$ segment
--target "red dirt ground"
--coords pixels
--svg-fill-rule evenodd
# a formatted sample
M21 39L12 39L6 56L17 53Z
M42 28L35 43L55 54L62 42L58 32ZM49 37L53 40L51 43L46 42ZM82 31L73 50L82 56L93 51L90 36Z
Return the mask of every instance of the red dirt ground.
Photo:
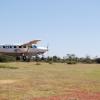
M66 91L66 94L65 95L57 96L46 97L36 98L30 99L33 100L100 100L100 92L98 93L94 93L85 91L81 91L75 90L73 91Z

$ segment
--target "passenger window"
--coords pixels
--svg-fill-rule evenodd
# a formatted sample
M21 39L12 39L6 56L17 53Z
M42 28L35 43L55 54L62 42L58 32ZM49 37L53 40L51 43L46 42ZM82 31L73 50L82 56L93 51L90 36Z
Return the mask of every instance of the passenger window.
M9 47L12 48L12 46Z
M14 48L17 48L15 45Z
M5 46L2 47L5 48Z
M19 46L19 48L22 48L22 46Z
M23 48L26 48L26 46L23 46Z
M32 48L32 46L29 46L27 47Z

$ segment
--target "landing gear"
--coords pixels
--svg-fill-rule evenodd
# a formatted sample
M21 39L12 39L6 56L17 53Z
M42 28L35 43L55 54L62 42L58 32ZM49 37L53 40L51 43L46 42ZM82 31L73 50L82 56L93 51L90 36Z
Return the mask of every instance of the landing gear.
M26 59L26 56L22 56L22 60L25 61L26 61L27 57Z
M25 61L23 62L27 61L25 62L30 62L31 58L32 57L24 56L17 56L16 59L18 61Z
M45 60L45 56L43 54L41 60L45 61L43 60Z
M30 62L31 58L27 56L22 56L22 60L25 61Z

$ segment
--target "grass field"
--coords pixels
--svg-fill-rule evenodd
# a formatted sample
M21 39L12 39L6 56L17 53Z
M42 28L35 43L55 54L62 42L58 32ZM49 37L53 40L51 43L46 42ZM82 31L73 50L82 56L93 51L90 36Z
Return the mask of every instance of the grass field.
M32 98L45 97L64 95L70 93L67 91L72 91L77 90L89 92L93 93L100 93L100 65L94 64L78 64L74 65L60 64L51 64L41 63L41 65L37 65L34 63L30 62L30 63L19 62L15 62L13 63L0 63L0 100L32 100ZM75 99L69 99L72 100L77 100ZM63 99L61 100L66 100L64 99Z

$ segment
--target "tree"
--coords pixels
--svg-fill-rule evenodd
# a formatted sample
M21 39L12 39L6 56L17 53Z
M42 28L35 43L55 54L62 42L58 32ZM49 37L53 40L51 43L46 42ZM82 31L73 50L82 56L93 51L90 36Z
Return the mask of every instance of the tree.
M95 61L96 63L100 64L100 58L96 58Z
M79 59L74 55L76 54L67 54L66 59L66 63L69 64L76 64L77 63L77 59Z

